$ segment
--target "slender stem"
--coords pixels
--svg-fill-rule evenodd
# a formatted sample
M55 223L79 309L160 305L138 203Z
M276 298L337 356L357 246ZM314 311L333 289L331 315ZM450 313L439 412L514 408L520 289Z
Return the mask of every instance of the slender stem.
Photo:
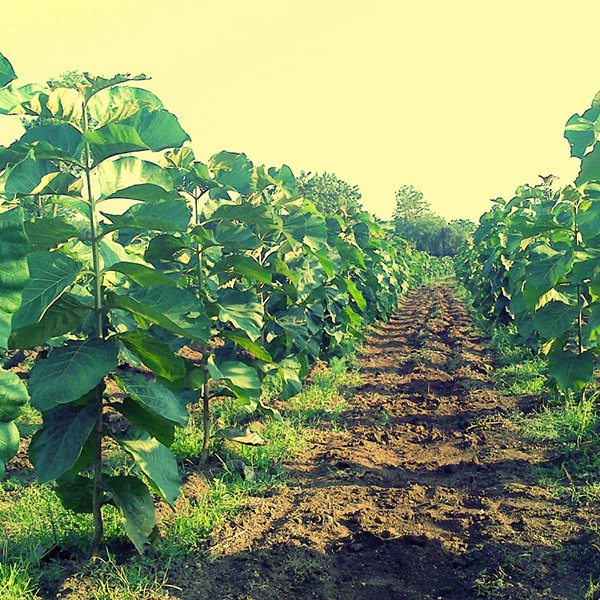
M94 310L95 316L94 335L104 340L103 295L99 245L100 240L97 234L98 227L95 203L91 187L91 180L92 160L89 145L86 141L85 148L85 172L89 210L89 217L91 237L94 293ZM92 497L92 509L94 525L94 534L89 549L90 556L96 555L103 533L102 504L102 466L103 462L102 451L103 407L103 389L100 383L95 390L95 399L97 407L97 418L93 432L94 475ZM88 119L85 101L83 107L83 131L88 130Z
M206 364L203 364L203 377L202 392L203 414L203 444L201 454L201 462L206 464L208 457L208 453L210 437L210 401L208 381L209 380L208 371Z
M576 286L578 308L577 323L578 349L579 356L583 353L582 334L582 316L583 304L581 294L581 286L579 281ZM579 245L578 211L579 205L576 201L574 204L574 227L573 250L575 253Z

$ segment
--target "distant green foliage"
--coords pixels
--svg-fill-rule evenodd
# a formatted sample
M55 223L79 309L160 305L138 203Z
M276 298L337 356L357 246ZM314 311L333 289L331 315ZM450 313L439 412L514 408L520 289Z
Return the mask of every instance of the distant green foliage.
M300 194L306 199L311 201L322 214L327 215L341 214L351 215L362 211L361 196L358 186L349 184L338 178L335 174L326 172L321 174L302 171L297 179L297 187Z
M411 243L416 249L427 252L434 256L453 256L464 241L469 238L476 225L470 221L465 219L454 220L449 223L442 217L436 215L432 212L429 201L425 199L423 193L411 185L403 185L396 191L396 206L393 216L393 222L397 234Z

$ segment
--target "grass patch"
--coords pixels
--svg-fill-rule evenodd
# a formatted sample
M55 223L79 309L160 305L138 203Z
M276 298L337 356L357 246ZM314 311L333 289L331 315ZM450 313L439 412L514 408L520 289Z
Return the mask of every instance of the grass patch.
M211 406L214 428L241 426L257 433L268 442L263 446L245 446L217 438L211 440L211 454L221 464L214 478L206 479L206 488L178 500L177 510L161 522L161 537L156 540L147 557L132 554L126 559L114 560L110 549L128 546L117 510L109 506L104 508L105 529L103 558L94 559L93 563L76 563L76 572L68 577L86 600L125 600L162 598L168 589L168 571L170 563L190 553L201 555L203 546L216 527L237 513L252 496L261 496L284 484L287 476L280 463L305 448L311 435L311 429L322 426L335 427L346 407L345 389L358 383L359 377L354 356L332 359L330 364L316 369L309 384L295 397L282 404L283 419L246 413L232 398L215 401ZM64 509L52 486L13 478L0 484L0 598L39 600L36 591L40 582L51 586L63 579L65 568L58 559L43 557L53 548L67 549L75 559L86 551L93 529L90 515L79 515ZM199 407L192 407L190 423L185 429L178 428L172 448L184 471L200 456L203 438ZM27 406L17 423L23 437L31 436L41 425L40 413ZM118 450L106 456L106 466L115 471L126 471L130 466ZM267 381L265 402L273 401L282 390L276 381Z

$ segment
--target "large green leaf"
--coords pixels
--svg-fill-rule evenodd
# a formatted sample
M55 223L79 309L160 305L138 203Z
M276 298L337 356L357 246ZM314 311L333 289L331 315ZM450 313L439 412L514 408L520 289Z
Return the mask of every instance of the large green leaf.
M0 53L0 88L5 86L16 78L16 75L10 62Z
M600 181L600 145L596 144L591 152L590 152L583 157L581 161L581 167L580 172L576 180L576 184L578 187L587 182L596 181Z
M15 456L18 451L20 440L19 431L13 421L9 422L0 422L0 480L3 476L5 471L4 465Z
M579 311L578 306L570 306L558 301L551 301L534 313L534 322L536 327L543 337L548 338L555 338L560 337L564 333L570 330Z
M21 306L13 318L13 329L22 328L39 322L45 313L60 296L74 283L81 269L81 264L64 254L59 252L38 251L29 255L28 262L30 278L23 292Z
M594 124L600 113L599 109L590 109L582 115L575 114L567 121L564 135L567 139L571 147L571 156L582 158L587 148L594 142L595 138Z
M246 155L224 151L214 154L209 160L208 166L215 174L217 179L222 185L231 187L240 194L245 195L253 191L255 187L253 180L254 170L253 164L247 159Z
M107 270L114 271L124 274L132 281L141 286L159 285L176 287L176 281L168 276L157 270L139 263L127 262L121 261L111 265Z
M35 467L38 481L43 483L57 479L71 469L76 463L88 438L91 433L98 418L98 408L93 399L82 406L67 405L52 409L44 414L43 428L34 435L30 448L30 457Z
M26 255L28 247L28 242L23 225L23 211L18 208L0 214L0 348L7 348L13 316L17 311L21 303L22 293L28 280L28 269Z
M140 404L148 410L165 419L183 427L187 425L189 417L185 401L180 398L173 392L159 383L148 378L141 374L122 372L112 376L116 382L132 399Z
M173 181L167 170L151 162L145 161L135 157L122 157L115 160L105 161L96 169L100 183L100 196L105 199L112 198L123 198L151 202L173 198L177 195L174 189Z
M117 439L122 446L132 457L140 468L152 483L155 490L169 503L173 504L179 494L180 479L175 458L169 449L145 432L133 429L121 435Z
M572 390L580 390L593 379L593 373L596 359L593 351L585 351L581 355L571 351L557 350L550 355L548 366L550 373L555 380L559 389L563 391Z
M106 477L103 481L104 488L110 493L113 503L121 510L123 526L127 535L140 553L143 553L155 526L155 510L152 497L147 487L141 480L134 476L122 475Z
M146 409L140 404L130 398L126 398L121 402L113 403L112 407L126 417L131 424L140 430L145 431L164 445L169 448L174 440L175 425L171 422Z
M152 336L139 331L125 333L121 335L120 339L126 347L150 369L158 376L169 381L174 381L184 376L186 372L186 364L183 358L173 353L169 347Z
M34 152L30 151L25 158L7 170L4 176L4 194L14 194L29 195L38 193L38 189L46 176L57 171L57 169L49 160L39 159L35 156Z
M268 352L259 344L261 343L253 342L244 332L237 330L231 331L223 331L219 334L225 339L229 339L241 347L250 352L260 360L267 362L272 362L272 358Z
M30 241L31 247L35 250L47 250L67 241L70 239L79 235L79 231L63 218L59 217L43 217L25 223L25 230Z
M39 322L19 329L14 329L9 338L9 347L17 349L33 348L44 344L52 338L75 331L84 321L94 308L81 302L71 293L65 293L52 304L44 314Z
M69 472L57 480L55 485L54 490L61 500L63 507L76 513L85 514L91 514L93 510L93 478Z
M252 341L256 341L260 337L263 324L263 307L254 293L250 291L242 292L232 289L224 289L219 292L218 304L220 309L219 312L219 319L225 323L230 323L235 327L245 332Z
M216 362L212 356L207 363L210 375L213 380L224 382L236 396L240 400L254 409L260 400L260 381L256 369L239 361L222 361Z
M241 255L230 255L223 260L217 263L213 269L213 273L216 274L223 272L233 272L234 274L243 276L252 280L264 283L272 283L272 274L270 270L264 267L255 259L249 256Z
M16 373L7 371L0 368L0 422L7 422L15 419L22 413L22 406L28 401L28 395L26 387Z
M127 295L117 294L110 291L107 295L107 303L110 308L116 308L128 311L142 321L155 324L176 334L208 342L208 334L210 324L202 306L194 294L188 290L163 286L152 286L130 291Z
M151 92L142 88L121 85L117 87L108 87L98 92L88 101L87 108L92 121L97 123L96 127L99 128L109 123L117 123L134 115L143 108L156 109L163 108L163 104L157 96Z
M316 251L320 249L327 241L327 230L326 223L323 217L317 214L297 212L291 215L284 221L284 231L294 239L307 245L311 250Z
M29 381L29 387L32 405L45 412L61 404L66 404L77 400L98 385L107 374L116 368L118 360L118 347L114 339L104 340L96 338L90 338L85 340L74 340L53 351L48 358L38 361L32 369Z
M191 211L185 200L172 198L164 200L157 200L151 203L142 203L131 206L125 213L118 215L101 213L111 221L110 225L104 227L104 231L110 231L123 228L165 231L186 231L191 217Z

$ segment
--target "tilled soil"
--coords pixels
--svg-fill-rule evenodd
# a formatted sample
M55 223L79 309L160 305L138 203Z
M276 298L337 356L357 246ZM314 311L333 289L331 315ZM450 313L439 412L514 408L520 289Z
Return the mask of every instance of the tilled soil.
M309 448L286 465L291 473L290 485L265 498L254 498L244 510L215 533L206 560L186 562L171 573L177 599L279 600L283 599L464 600L479 598L582 600L592 561L597 561L597 535L590 530L593 509L560 501L537 483L531 468L552 458L551 450L524 442L506 415L518 407L518 399L501 396L492 386L493 359L481 338L474 333L470 316L449 285L431 285L411 293L391 322L375 327L360 360L361 382L351 393L339 427L323 429Z

